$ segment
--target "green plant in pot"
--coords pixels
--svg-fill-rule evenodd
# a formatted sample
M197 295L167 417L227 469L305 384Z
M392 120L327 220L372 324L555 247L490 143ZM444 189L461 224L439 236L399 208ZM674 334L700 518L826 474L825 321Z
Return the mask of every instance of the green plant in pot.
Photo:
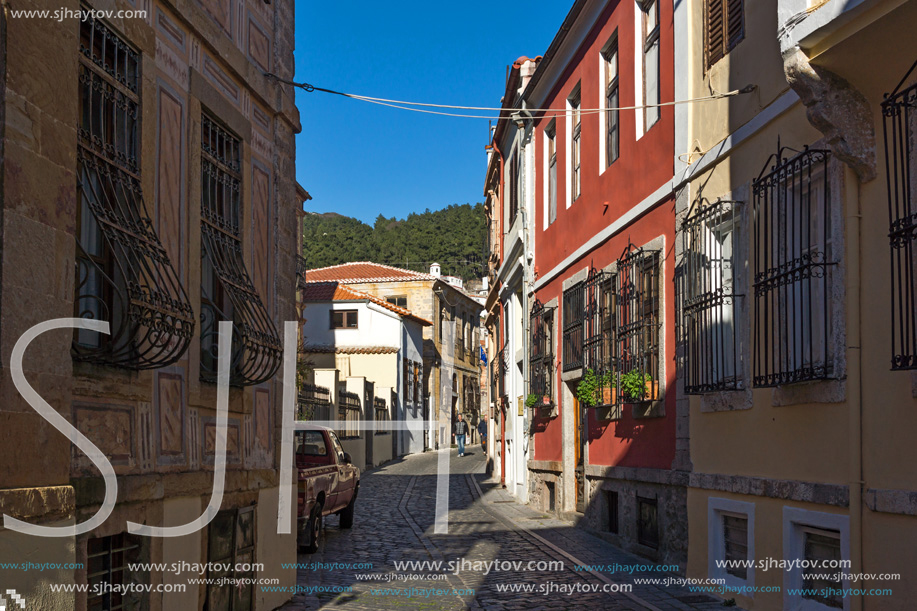
M525 401L525 407L532 408L539 404L539 396L533 393L529 393Z
M652 376L647 373L642 373L637 370L633 370L621 376L621 383L624 394L631 402L640 402L651 399L655 395L654 388L654 382Z
M585 374L577 386L576 394L580 404L586 407L593 407L599 404L609 405L613 403L614 378L611 372L606 372L599 377L592 368L586 370Z

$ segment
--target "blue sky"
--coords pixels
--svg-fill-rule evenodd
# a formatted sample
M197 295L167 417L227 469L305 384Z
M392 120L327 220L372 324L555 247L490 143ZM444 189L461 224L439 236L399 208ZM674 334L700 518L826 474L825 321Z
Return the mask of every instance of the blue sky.
M475 106L498 106L504 89L506 67L520 56L543 55L572 5L572 0L519 2L468 0L461 2L305 2L296 4L296 80L335 90L382 98ZM484 147L489 142L488 120L440 117L382 107L325 93L296 91L303 129L297 137L297 179L314 198L306 204L306 210L346 214L371 224L379 214L401 218L414 211L482 201L486 157Z

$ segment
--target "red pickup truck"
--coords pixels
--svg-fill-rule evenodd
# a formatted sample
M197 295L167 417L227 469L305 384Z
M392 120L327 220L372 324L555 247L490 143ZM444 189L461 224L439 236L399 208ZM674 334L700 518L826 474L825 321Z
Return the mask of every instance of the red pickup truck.
M332 430L325 427L315 426L307 429L296 431L295 446L295 457L298 474L298 543L300 550L311 553L316 551L322 534L323 517L332 514L339 515L341 528L352 528L355 504L359 487L360 470L352 464L350 455L344 451L342 445Z

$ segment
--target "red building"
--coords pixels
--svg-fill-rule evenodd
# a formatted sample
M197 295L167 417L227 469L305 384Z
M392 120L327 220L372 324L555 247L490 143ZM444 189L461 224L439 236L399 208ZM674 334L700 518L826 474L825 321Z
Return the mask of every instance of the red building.
M526 87L521 107L529 110L534 175L534 279L529 300L527 390L534 454L528 462L530 502L545 509L584 514L584 524L624 547L666 563L686 564L687 413L680 419L675 402L675 215L674 172L675 114L672 106L651 106L674 99L673 52L673 5L670 0L622 1L587 0L576 2ZM649 106L635 110L620 107Z

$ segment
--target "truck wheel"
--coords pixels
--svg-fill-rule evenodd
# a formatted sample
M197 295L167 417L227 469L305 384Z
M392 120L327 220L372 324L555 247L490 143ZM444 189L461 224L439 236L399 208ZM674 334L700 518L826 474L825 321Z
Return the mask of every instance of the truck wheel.
M349 529L353 527L355 504L357 494L355 492L349 504L339 513L340 519L340 527L344 529Z
M312 553L317 552L322 532L322 505L315 505L306 527L306 533L309 537L309 541L307 545L301 545L300 548L307 553Z

